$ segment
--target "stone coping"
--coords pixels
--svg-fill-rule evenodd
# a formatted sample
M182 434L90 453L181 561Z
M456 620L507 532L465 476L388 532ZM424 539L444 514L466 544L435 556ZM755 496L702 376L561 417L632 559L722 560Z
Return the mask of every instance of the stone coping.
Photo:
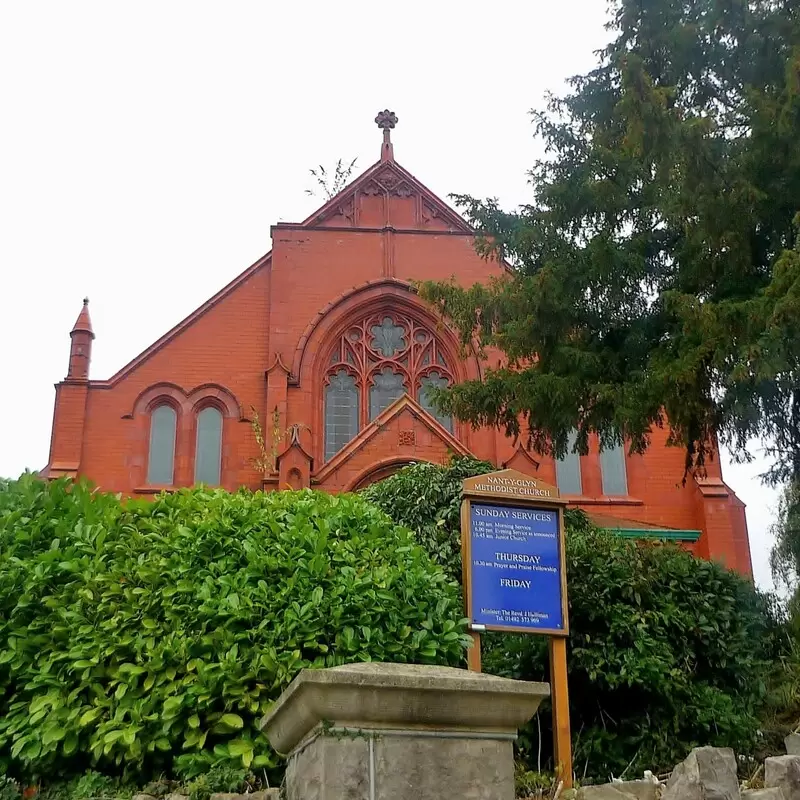
M514 733L534 715L541 701L550 695L549 684L519 681L447 667L381 663L362 663L317 670L302 670L260 723L271 744L280 753L289 753L323 722L339 727L374 730L395 729L475 732Z

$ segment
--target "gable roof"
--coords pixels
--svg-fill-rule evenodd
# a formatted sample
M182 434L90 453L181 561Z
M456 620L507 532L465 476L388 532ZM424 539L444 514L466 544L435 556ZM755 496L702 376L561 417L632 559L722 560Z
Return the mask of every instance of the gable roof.
M469 449L448 431L430 414L421 407L411 396L406 393L392 403L378 415L312 476L314 482L321 483L327 480L358 452L362 451L369 441L378 436L389 422L404 413L408 413L415 420L427 427L449 452L464 456L473 456Z
M108 379L104 380L93 380L89 382L91 386L101 388L108 388L120 381L177 336L189 327L199 318L233 292L261 268L269 264L271 257L271 251L269 251L214 295L124 366Z
M379 160L301 223L300 227L309 228L317 226L332 217L340 216L343 209L359 192L369 194L394 194L402 197L418 194L431 214L448 224L451 232L472 235L476 233L463 218L443 200L436 195L409 172L393 160Z
M348 203L354 202L357 193L384 193L402 196L419 195L427 213L446 224L449 230L440 232L474 235L474 231L460 215L411 174L392 159L379 160L301 223L281 223L290 227L314 228L332 217L341 215L341 208ZM255 272L269 264L272 253L269 251L194 311L177 324L109 378L89 381L91 386L97 388L110 388L124 378L175 338L252 276Z

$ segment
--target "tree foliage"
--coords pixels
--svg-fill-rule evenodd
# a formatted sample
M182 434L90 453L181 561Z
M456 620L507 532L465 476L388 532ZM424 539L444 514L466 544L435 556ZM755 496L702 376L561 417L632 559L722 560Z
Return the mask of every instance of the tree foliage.
M263 493L187 490L145 501L120 502L119 498L60 480L45 484L29 476L0 486L0 766L25 777L51 773L66 777L90 768L149 777L164 771L191 777L216 764L272 768L277 763L257 723L299 669L367 660L459 664L464 653L465 635L457 588L405 530L357 496L334 496L310 491Z
M476 424L501 424L512 435L524 432L538 451L564 453L571 429L578 428L577 447L584 452L591 432L606 446L624 437L635 451L643 451L654 426L669 425L672 441L685 446L687 469L702 464L713 451L715 433L742 458L752 436L770 441L774 481L800 474L800 251L795 218L800 206L800 7L794 0L612 0L612 39L590 73L574 78L567 96L550 98L546 110L533 113L537 131L548 151L532 170L533 201L516 212L504 212L495 201L456 197L478 232L481 253L508 259L512 274L492 285L459 288L454 284L422 284L421 290L469 341L473 337L507 356L507 365L438 395L443 409Z
M774 579L793 591L797 591L800 574L800 482L790 482L785 486L779 502L776 521L772 527L772 532L775 538L775 546L771 554L771 566ZM794 613L800 611L797 607L800 597L796 597Z
M570 628L568 663L575 764L578 774L605 780L628 769L628 776L645 770L669 770L695 745L715 744L735 747L740 754L755 746L759 711L765 701L766 664L772 655L776 624L767 604L744 579L714 563L699 560L674 546L635 543L593 526L582 512L570 509L567 513L567 570ZM366 494L399 523L419 531L419 539L453 576L460 572L460 527L457 513L462 478L486 471L484 463L457 458L450 467L416 464L367 489ZM484 637L484 666L488 672L529 680L548 680L545 636L492 634ZM522 754L532 768L540 767L538 754L542 743L538 725L533 724L521 736ZM550 716L540 717L544 740L542 766L550 755Z
M471 458L455 458L447 468L421 461L409 469L402 469L386 479L361 491L362 496L389 514L394 520L416 532L418 541L457 583L461 585L461 552L460 519L462 481L466 478L494 471L494 466L489 462Z
M348 164L339 159L330 173L322 164L309 170L317 185L318 189L306 189L306 195L315 196L320 190L325 201L329 201L339 193L348 183L355 168L357 159L355 158Z

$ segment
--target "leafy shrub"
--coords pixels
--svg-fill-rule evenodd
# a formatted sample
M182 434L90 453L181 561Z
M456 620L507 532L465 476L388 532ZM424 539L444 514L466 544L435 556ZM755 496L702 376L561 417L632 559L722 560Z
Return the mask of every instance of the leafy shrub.
M134 786L124 784L119 778L113 778L95 771L90 770L69 780L60 779L33 788L36 793L31 795L36 800L121 800L131 798L135 792Z
M718 565L695 558L677 547L633 542L594 527L579 510L566 511L570 635L568 645L571 717L577 774L605 780L626 770L630 775L645 769L668 770L698 744L729 745L744 753L755 745L758 725L757 715L764 701L764 680L775 624L765 601L748 582ZM449 467L422 464L410 466L363 492L398 522L420 531L419 539L451 574L460 574L460 520L456 513L463 477L486 471L486 464L458 459ZM548 680L545 636L488 634L484 638L484 669L488 672L529 680ZM520 736L522 755L532 769L539 769L539 727L531 724ZM550 715L541 715L545 755L550 749Z
M515 797L524 800L535 799L554 796L555 778L553 774L542 773L528 770L524 763L516 762L515 767Z
M198 776L187 785L186 789L190 800L208 800L212 793L235 793L240 792L245 788L248 778L247 770L230 766L224 763L214 765L209 771Z
M118 796L119 790L118 782L110 777L91 770L72 782L69 788L70 800L109 800Z
M0 800L20 800L21 796L21 791L19 785L10 778L2 775L0 775Z
M63 481L44 484L27 475L0 488L0 758L14 775L79 774L90 767L148 778L173 771L190 779L217 764L269 769L277 763L257 723L299 669L370 660L458 664L466 644L457 588L414 541L413 535L357 496L332 496L311 491L262 493L192 490L124 504L116 497Z
M461 549L460 526L461 484L465 478L494 471L492 463L466 457L453 458L448 468L423 461L399 471L382 481L367 487L361 492L362 496L389 514L394 520L416 532L418 540L432 557L460 584L461 580Z
M760 720L760 728L762 735L761 746L754 756L759 765L764 757L782 752L785 737L800 728L800 634L800 609L797 593L787 600L771 599L771 616L778 621L773 627L770 636L770 667L766 674L767 696L766 706Z

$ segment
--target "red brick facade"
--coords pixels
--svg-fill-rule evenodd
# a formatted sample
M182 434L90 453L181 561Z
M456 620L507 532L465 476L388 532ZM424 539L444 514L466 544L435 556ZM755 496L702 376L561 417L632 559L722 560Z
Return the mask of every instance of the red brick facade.
M199 411L213 406L222 417L219 482L223 487L355 489L413 460L445 461L451 453L466 453L558 483L554 461L529 454L496 431L438 421L423 408L419 381L435 372L442 379L478 378L484 366L473 353L464 356L453 337L413 292L409 280L455 278L465 285L503 275L503 266L482 260L474 251L472 232L461 218L395 162L387 136L379 162L303 223L274 225L271 251L109 380L88 380L93 334L86 304L73 330L68 377L57 385L50 456L45 475L86 475L103 489L145 496L167 487L147 483L152 411L163 404L175 410L173 487L194 483ZM710 465L707 479L682 482L683 452L666 446L664 432L655 431L651 449L643 456L625 456L626 495L603 496L600 457L596 446L580 459L581 495L569 498L609 526L682 540L700 556L714 558L748 575L752 571L743 505L722 480L718 459ZM367 333L387 318L409 353L394 365L414 387L373 416L368 374L374 362L348 344L354 325ZM333 455L326 453L325 403L328 381L338 373L359 385L358 434ZM259 449L252 426L256 415L263 429L266 447ZM432 334L436 348L422 353ZM419 330L416 356L410 349Z

